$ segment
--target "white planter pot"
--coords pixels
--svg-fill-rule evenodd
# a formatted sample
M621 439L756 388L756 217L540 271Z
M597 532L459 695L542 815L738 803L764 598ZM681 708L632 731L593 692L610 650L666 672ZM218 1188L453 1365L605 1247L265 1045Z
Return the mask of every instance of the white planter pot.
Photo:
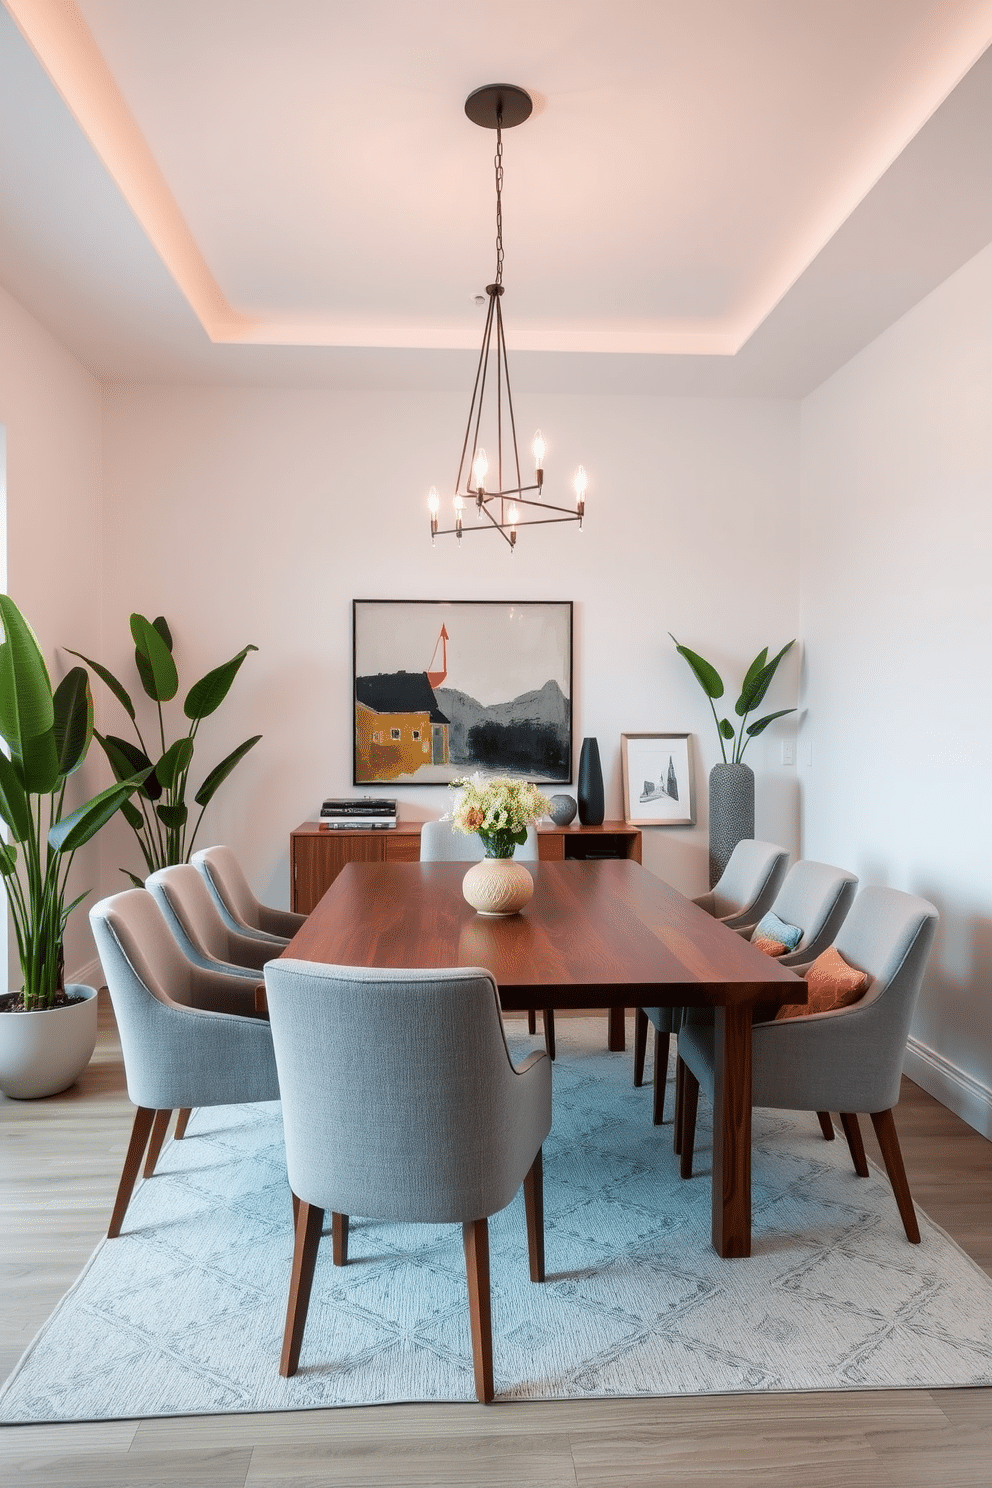
M87 1065L94 1051L97 1031L97 988L70 983L65 989L70 996L85 999L70 1006L30 1012L0 1012L0 1091L13 1099L33 1099L57 1094L73 1084Z

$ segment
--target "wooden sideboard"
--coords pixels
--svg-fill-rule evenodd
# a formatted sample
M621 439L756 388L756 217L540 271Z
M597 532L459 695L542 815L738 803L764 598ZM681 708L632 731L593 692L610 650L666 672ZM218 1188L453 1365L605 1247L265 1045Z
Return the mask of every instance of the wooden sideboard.
M291 905L295 912L309 914L347 862L411 862L419 860L421 823L400 821L394 829L328 829L316 821L306 821L290 834ZM583 826L577 823L564 827L541 823L538 828L540 860L550 861L612 857L629 858L641 863L642 848L641 831L622 822L605 822L600 826Z

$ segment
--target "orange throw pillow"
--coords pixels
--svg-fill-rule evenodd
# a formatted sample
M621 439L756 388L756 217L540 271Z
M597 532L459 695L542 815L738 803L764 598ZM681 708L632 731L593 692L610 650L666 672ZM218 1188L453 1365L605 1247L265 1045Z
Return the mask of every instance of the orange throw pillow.
M808 1003L804 1005L791 1004L780 1007L776 1015L777 1020L830 1011L849 1006L859 1001L868 989L869 975L850 966L835 948L831 947L822 953L807 970L805 977L808 988Z

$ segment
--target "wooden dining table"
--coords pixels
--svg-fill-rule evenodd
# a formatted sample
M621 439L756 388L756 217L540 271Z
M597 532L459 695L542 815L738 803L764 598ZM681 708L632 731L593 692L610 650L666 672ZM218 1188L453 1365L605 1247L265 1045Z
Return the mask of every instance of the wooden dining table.
M495 976L504 1010L696 1006L714 1009L716 1037L711 1240L720 1257L747 1257L751 1250L751 1023L755 1004L806 1003L806 984L640 865L629 860L540 862L527 865L535 881L534 897L520 914L504 918L485 917L472 910L460 894L464 863L351 863L343 869L282 954L334 965L401 968L484 967Z

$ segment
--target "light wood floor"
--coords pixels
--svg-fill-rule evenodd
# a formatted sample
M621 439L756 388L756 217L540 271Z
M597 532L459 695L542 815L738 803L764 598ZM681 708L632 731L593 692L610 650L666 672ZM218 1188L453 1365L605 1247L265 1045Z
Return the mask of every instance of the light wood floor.
M165 1484L213 1488L306 1488L337 1484L477 1488L487 1485L636 1488L674 1483L709 1488L930 1488L988 1488L992 1480L992 1389L740 1396L480 1406L404 1406L84 1425L9 1427L0 1431L0 1480L40 1488L165 1488ZM0 1102L0 1193L2 1200L0 1375L5 1377L105 1231L131 1121L112 1016L103 1005L98 1053L77 1087L61 1096L35 1103ZM897 1119L916 1202L992 1275L992 1145L906 1081ZM615 1056L629 1079L630 1054Z

